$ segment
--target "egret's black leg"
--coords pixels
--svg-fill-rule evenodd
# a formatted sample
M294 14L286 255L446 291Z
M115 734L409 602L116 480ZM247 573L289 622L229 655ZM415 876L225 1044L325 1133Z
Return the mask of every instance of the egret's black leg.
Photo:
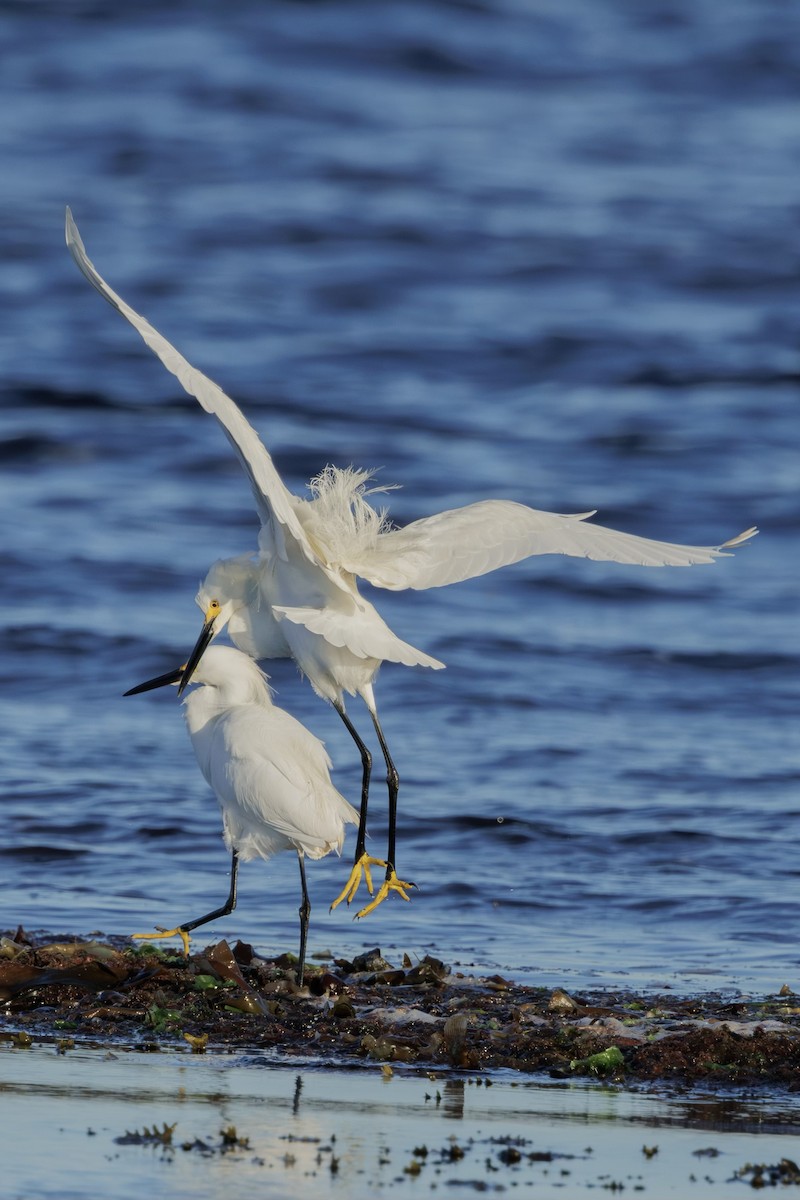
M371 896L373 891L370 870L371 865L386 866L385 862L367 855L365 845L369 787L372 763L372 756L369 749L363 741L346 713L343 703L337 702L334 706L359 750L362 762L362 778L361 803L356 847L352 870L344 888L330 906L332 912L343 899L350 904L360 885L362 877L366 878L367 886Z
M334 706L351 736L355 742L360 754L362 763L362 781L360 815L354 861L358 861L365 851L366 829L369 789L372 764L372 754L361 738L342 704L336 702Z
M396 831L397 803L399 787L399 775L392 759L376 712L372 710L371 715L385 761L387 769L386 781L388 786L389 806L389 815L386 876L387 880L394 871L396 848Z
M232 853L229 894L225 904L202 917L182 924L179 928L188 933L193 929L229 914L235 909L237 901L238 867L239 863L238 852L235 848Z
M300 872L302 893L302 901L299 909L300 923L300 945L298 975L297 980L298 986L303 987L304 970L308 930L310 917L311 907L307 889L304 861L304 854L298 850L298 859Z
M232 853L229 894L225 904L202 917L186 922L171 930L161 930L154 934L133 934L133 938L143 940L157 940L177 936L181 937L184 947L184 953L188 958L189 948L189 932L200 926L227 915L235 909L237 901L238 865L239 863L238 852L235 848Z
M370 706L370 711L387 768L387 782L389 797L389 819L386 873L384 881L375 898L357 913L357 917L363 917L372 911L393 891L408 901L407 889L417 886L412 882L398 879L395 868L397 803L399 787L399 775L390 754L376 711Z

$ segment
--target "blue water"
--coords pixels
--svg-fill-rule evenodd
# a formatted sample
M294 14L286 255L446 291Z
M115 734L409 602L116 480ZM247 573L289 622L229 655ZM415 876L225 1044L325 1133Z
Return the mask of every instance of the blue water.
M193 593L213 558L254 548L256 525L248 488L221 432L79 276L63 244L63 208L71 204L93 259L112 284L240 402L295 490L328 462L381 468L397 522L493 495L560 512L599 508L602 523L669 540L712 544L758 522L758 539L715 566L661 572L545 557L435 593L371 595L398 634L448 663L444 673L384 667L376 695L401 776L399 871L420 884L410 905L393 899L362 924L326 908L344 880L345 862L312 864L312 948L348 955L372 944L571 987L605 983L771 990L800 982L800 752L798 748L798 385L800 381L799 8L774 1L665 0L640 6L620 0L260 3L26 2L0 8L0 360L4 602L2 672L2 904L0 924L61 932L126 932L194 917L225 897L228 865L215 804L196 767L173 692L123 699L124 689L183 660L200 627ZM287 856L243 869L238 911L207 933L252 941L265 953L295 948L296 863ZM270 668L280 701L328 743L340 788L355 800L360 770L346 731L286 662ZM377 773L370 846L382 850L386 805Z

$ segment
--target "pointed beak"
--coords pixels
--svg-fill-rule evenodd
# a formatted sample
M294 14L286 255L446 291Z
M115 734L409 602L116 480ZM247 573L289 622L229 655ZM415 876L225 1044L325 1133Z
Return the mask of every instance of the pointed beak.
M141 693L165 686L179 683L184 673L184 667L182 666L167 673L140 684L130 689L124 693L124 696L129 696Z
M178 691L179 697L183 693L209 644L213 639L215 631L215 616L206 620L203 626L199 637L181 673Z

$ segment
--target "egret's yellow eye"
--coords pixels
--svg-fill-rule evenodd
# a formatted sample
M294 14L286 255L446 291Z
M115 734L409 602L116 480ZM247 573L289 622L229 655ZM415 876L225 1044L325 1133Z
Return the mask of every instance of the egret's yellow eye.
M219 612L220 608L220 604L218 600L212 600L209 606L209 611Z

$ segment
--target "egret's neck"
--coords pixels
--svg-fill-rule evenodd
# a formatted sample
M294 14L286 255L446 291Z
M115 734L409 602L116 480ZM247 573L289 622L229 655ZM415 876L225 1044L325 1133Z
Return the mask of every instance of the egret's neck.
M190 693L185 701L185 716L190 735L206 725L209 720L232 708L245 705L256 705L264 707L273 707L268 685L253 663L253 669L234 678L230 678L218 685L206 684L197 688Z

